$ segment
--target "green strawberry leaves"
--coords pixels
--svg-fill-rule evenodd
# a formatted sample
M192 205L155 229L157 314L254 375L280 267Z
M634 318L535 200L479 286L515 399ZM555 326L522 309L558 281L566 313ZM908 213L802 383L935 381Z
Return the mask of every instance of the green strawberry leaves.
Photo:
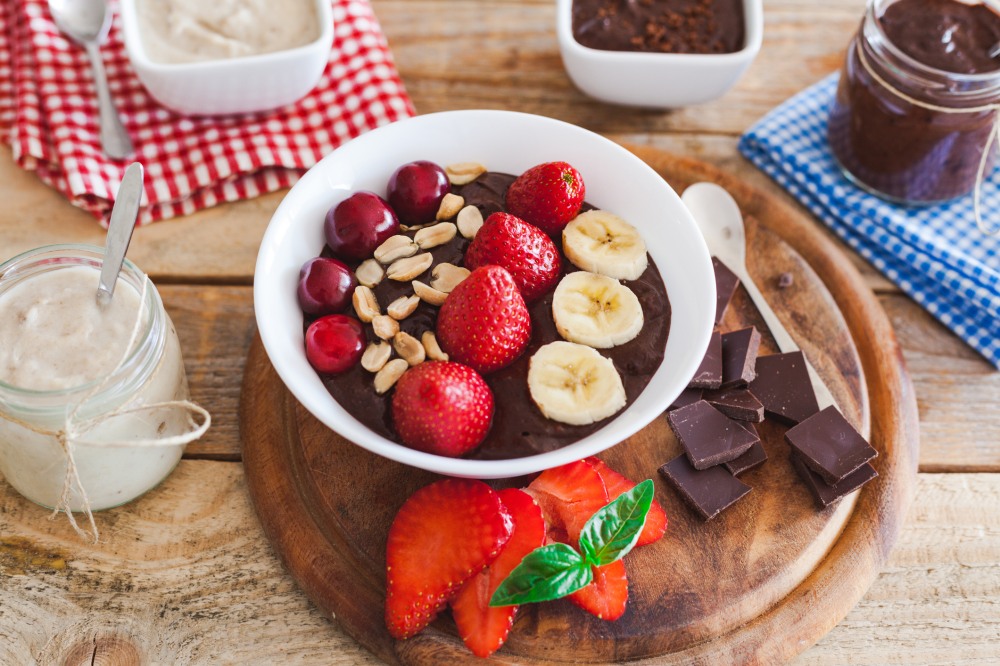
M593 567L607 565L625 556L634 546L642 530L654 496L653 480L647 479L598 510L587 522L581 532L578 550L567 544L555 543L540 547L529 553L498 587L490 601L489 606L505 606L553 600L567 596L590 584L593 579Z

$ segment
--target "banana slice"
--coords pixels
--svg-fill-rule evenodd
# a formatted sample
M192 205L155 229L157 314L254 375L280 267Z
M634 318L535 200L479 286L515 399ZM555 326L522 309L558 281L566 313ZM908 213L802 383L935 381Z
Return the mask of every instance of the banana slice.
M640 333L644 322L643 310L634 292L613 278L585 271L571 272L563 277L553 293L552 312L556 329L564 339L597 348L610 348L632 340Z
M626 403L626 395L620 376L611 360L603 356L591 347L570 342L556 341L541 347L530 359L527 379L530 395L545 417L569 425L586 425L604 419L618 412Z
M592 210L579 215L566 226L563 232L563 250L568 259L580 269L623 280L637 280L646 269L648 262L646 244L636 228L618 216L603 210Z

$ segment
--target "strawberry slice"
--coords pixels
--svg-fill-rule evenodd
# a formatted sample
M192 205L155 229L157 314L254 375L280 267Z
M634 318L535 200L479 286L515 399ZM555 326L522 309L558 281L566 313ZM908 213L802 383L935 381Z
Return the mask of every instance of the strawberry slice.
M534 498L541 508L549 531L549 540L567 543L576 548L582 528L594 513L608 503L608 494L601 477L594 467L585 461L581 460L544 471L524 489Z
M462 479L445 479L433 483L417 491L402 505L389 530L386 554L386 598L385 619L390 635L399 639L411 637L426 627L466 581L493 561L512 533L512 521L498 494L481 481Z
M663 537L668 524L668 518L661 505L654 499L647 514L644 526L635 547L651 544ZM609 467L600 459L592 456L584 460L594 467L604 482L609 497L609 501L632 489L636 484L624 476Z
M614 621L621 617L626 608L628 596L628 583L625 566L623 560L617 560L607 565L593 568L594 576L593 582L587 586L568 596L569 600L579 607L606 621Z
M465 364L484 375L507 366L518 358L527 347L531 334L531 323L529 313L515 281L506 269L494 264L477 268L450 293L440 308L436 326L436 336L441 347L449 356L450 360Z
M561 260L559 251L552 239L536 227L510 214L499 212L491 214L477 233L466 251L464 262L465 267L470 270L489 264L502 266L510 272L526 303L532 303L556 287L561 271Z
M585 187L581 174L567 162L550 162L537 165L527 170L510 185L505 196L506 207L510 213L538 227L551 236L559 233L578 213L585 197Z
M488 602L500 584L530 551L545 544L546 532L541 510L528 493L514 488L503 490L498 493L513 522L513 531L509 540L492 564L468 581L450 603L459 634L468 648L478 657L487 657L503 645L513 624L518 606L490 607Z

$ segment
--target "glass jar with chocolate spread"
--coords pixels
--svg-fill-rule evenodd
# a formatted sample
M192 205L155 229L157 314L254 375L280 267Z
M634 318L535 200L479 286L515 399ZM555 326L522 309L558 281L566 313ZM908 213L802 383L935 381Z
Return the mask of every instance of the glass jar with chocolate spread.
M831 150L847 176L860 186L887 199L909 204L930 204L967 194L975 187L984 150L989 150L987 169L994 163L998 148L990 141L1000 96L1000 57L991 56L992 49L1000 42L1000 16L982 4L969 4L956 0L870 0L860 30L850 44L829 119L828 134Z

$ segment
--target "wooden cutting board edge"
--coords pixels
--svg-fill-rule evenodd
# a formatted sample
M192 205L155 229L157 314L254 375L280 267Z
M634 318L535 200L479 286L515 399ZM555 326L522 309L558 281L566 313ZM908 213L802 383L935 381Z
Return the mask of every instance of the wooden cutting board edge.
M880 340L880 345L857 345L864 369L872 418L872 440L882 443L886 453L878 463L882 481L859 493L852 517L832 549L814 571L781 602L746 625L677 653L633 662L639 664L696 663L772 663L789 660L813 644L839 622L863 596L882 568L900 531L914 493L918 455L918 420L915 396L890 322L861 276L808 215L707 164L647 147L627 146L681 192L688 184L705 180L719 183L734 195L745 215L751 215L786 241L823 277L856 340ZM313 561L317 565L307 571L297 566L294 577L311 599L331 576L351 575L351 565L336 556L349 548L338 549L320 536L310 515L304 515L292 525L257 508L262 525L287 569L289 561ZM241 398L241 427L245 410L294 410L294 401L276 378L258 338L251 346L246 369L264 368L273 381L263 381L259 372L246 372ZM244 436L244 462L250 494L256 506L259 493L270 492L269 502L299 504L290 484L277 489L266 480L280 469L274 453L259 446L248 446ZM398 644L365 645L377 655L389 662L428 660L444 648L435 632L428 632ZM364 625L381 621L382 609L355 607L338 618L350 635L365 636ZM284 436L281 431L258 433L251 441ZM809 613L822 598L823 614ZM492 658L493 663L508 663L501 652ZM896 415L881 420L880 415Z

